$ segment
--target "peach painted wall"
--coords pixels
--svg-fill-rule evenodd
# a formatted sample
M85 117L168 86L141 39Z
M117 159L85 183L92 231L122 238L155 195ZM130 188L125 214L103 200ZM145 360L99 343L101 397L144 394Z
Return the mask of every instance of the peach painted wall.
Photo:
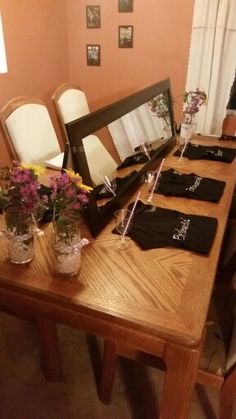
M183 6L183 0L134 0L134 13L118 13L118 0L97 0L93 2L89 0L67 0L68 8L69 58L69 72L71 81L77 82L86 92L91 109L95 109L106 104L167 77L171 79L173 98L183 94L185 87L191 32L193 8L194 0L185 1ZM118 48L118 25L134 25L134 44L132 49L124 49ZM101 5L101 29L86 29L86 5ZM101 67L86 66L86 44L101 44ZM182 97L176 103L176 119L180 121L182 103Z
M183 4L182 0L134 0L134 13L118 13L118 0L41 0L0 0L0 4L5 36L9 73L5 75L0 75L0 107L12 98L21 95L41 97L46 103L56 128L59 133L51 100L52 91L61 83L68 80L79 84L86 92L91 110L93 110L166 77L171 77L173 97L183 94L185 85L192 20L193 4L194 0L189 0ZM118 25L134 25L134 47L130 49L118 49ZM86 29L86 5L96 4L101 6L101 29ZM86 44L101 44L101 67L86 66ZM6 163L8 156L0 132L0 161ZM180 120L181 99L176 104L177 120Z
M51 99L51 95L54 89L61 83L68 79L68 49L67 26L67 6L65 0L0 0L0 10L1 10L7 55L8 66L9 74L0 74L0 108L9 100L18 96L33 96L38 97L45 101L48 107L56 128L55 114ZM0 160L4 163L9 159L0 132L0 149L1 155Z

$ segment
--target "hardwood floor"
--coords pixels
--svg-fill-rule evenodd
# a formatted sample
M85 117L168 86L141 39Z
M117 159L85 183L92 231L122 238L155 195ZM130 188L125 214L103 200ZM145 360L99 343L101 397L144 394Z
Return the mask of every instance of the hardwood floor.
M61 380L53 383L45 380L40 368L40 348L36 325L0 312L0 419L132 419L153 419L158 411L158 396L161 392L164 373L156 369L149 367L121 358L119 362L114 388L112 402L108 407L99 401L97 394L96 381L98 377L101 359L101 352L102 342L75 329L60 325L58 330L63 363L63 376ZM198 385L195 390L192 402L190 419L218 419L218 393L214 390L208 390Z

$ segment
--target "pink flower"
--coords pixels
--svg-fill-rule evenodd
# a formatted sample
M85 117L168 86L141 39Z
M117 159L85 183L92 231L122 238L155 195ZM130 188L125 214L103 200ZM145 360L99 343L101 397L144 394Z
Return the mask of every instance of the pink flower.
M77 174L72 171L68 170L62 174L50 177L51 199L55 209L55 214L62 217L69 220L72 219L80 219L80 210L83 210L88 202L88 196L90 188L83 185L81 177Z
M185 93L183 107L183 113L185 122L192 122L192 119L196 113L200 110L200 108L206 101L207 96L205 92L198 89L195 90L197 91L190 91Z
M40 185L38 181L38 177L34 170L33 166L30 168L23 167L20 163L14 161L12 168L1 169L1 176L7 183L4 192L7 196L7 200L8 204L13 205L16 210L23 213L32 214L40 203L40 197L38 192L40 187Z

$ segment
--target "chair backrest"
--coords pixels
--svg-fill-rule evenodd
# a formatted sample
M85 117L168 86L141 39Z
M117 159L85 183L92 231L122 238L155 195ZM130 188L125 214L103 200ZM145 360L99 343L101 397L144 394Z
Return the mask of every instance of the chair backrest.
M66 135L65 124L69 122L73 121L89 113L89 109L87 99L85 94L78 85L71 83L67 82L60 85L55 91L52 96L52 99L55 105L56 111L58 115L62 128Z
M100 140L96 135L90 135L83 139L83 143L85 152L87 159L90 175L94 184L97 185L102 183L105 176L111 175L113 171L117 168L117 163L113 159L110 154L107 150L103 145Z
M223 267L223 271L221 279L223 285L229 288L229 292L230 298L228 304L227 310L233 313L234 320L233 331L231 337L228 354L226 361L226 370L229 371L232 366L236 366L236 219L232 217L229 221L229 229L227 234L227 238L226 245L223 251L223 262L222 260Z
M226 241L225 245L222 252L222 272L220 276L220 279L223 284L236 290L236 219L234 218L229 219ZM236 197L234 194L234 201Z
M89 113L89 109L87 99L85 94L77 84L67 83L62 83L55 91L52 97L59 120L67 142L69 143L65 127L66 123L73 121ZM91 177L95 185L100 184L104 176L109 174L117 168L117 164L100 140L96 135L89 135L83 142Z
M233 113L228 113L228 111L223 121L222 128L222 134L220 138L220 139L225 140L235 139L236 137L236 112L235 110L230 112L232 112Z
M4 139L11 159L14 159L28 163L37 164L43 164L45 160L48 160L54 157L60 153L60 148L57 136L54 129L51 119L46 106L40 99L29 97L18 97L8 102L0 111L0 116L1 122L5 135Z

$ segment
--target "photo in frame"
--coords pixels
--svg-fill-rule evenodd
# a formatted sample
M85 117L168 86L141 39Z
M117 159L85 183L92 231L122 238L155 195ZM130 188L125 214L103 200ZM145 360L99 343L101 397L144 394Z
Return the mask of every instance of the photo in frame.
M87 65L90 66L100 66L101 62L100 57L100 45L86 45L87 61Z
M101 10L100 6L90 5L88 6L86 6L86 18L87 28L100 28L101 26Z
M118 0L118 12L133 12L133 0Z
M118 27L118 42L119 48L133 48L133 26L127 25L123 25Z

